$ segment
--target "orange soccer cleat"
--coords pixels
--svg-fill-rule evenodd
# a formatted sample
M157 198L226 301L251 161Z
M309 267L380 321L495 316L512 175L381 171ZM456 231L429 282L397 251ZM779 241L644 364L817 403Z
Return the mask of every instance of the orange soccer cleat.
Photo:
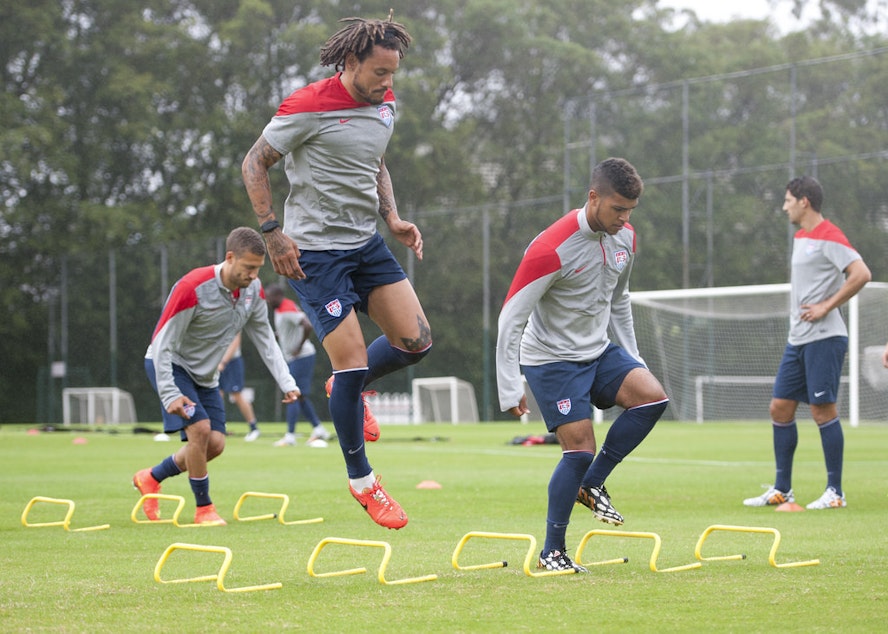
M216 526L224 526L228 523L219 516L215 508L214 503L206 506L197 507L195 515L195 524Z
M133 486L139 491L141 495L152 494L158 494L161 490L161 485L153 476L150 469L146 468L139 471L133 476ZM142 508L144 513L148 520L152 521L156 521L160 519L158 500L154 498L150 498L143 501Z
M374 521L381 526L391 529L399 529L406 525L408 521L406 514L398 503L388 495L381 485L379 477L377 477L372 487L366 488L360 493L349 485L349 489L354 498L361 504Z

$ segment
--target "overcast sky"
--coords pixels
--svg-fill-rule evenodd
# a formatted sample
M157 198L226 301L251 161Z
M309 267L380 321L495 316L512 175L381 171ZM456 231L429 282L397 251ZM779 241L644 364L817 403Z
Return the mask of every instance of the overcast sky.
M761 19L768 18L773 10L767 0L659 0L660 7L668 7L693 10L701 20L715 22L728 22L734 19ZM803 12L801 21L791 14L791 2L780 2L778 6L774 20L782 32L797 30L810 19L817 17L820 13L813 4Z

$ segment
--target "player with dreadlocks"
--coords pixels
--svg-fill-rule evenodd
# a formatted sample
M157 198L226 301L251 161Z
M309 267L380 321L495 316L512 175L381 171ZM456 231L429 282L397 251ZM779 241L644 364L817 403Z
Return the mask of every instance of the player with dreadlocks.
M392 81L411 39L403 25L393 22L391 12L387 20L345 18L345 25L321 47L321 65L335 67L335 75L299 89L285 99L243 161L242 169L245 185L276 272L287 277L332 363L333 374L327 382L330 412L347 468L350 492L378 524L398 530L408 522L403 509L384 491L365 454L365 442L379 438L378 424L365 404L365 386L382 376L415 363L427 354L432 344L430 326L409 280L377 231L377 218L381 217L392 235L422 259L424 246L419 228L399 217L384 154L398 113ZM284 207L282 228L273 207L268 170L283 157L290 188ZM356 310L365 311L384 333L366 347Z

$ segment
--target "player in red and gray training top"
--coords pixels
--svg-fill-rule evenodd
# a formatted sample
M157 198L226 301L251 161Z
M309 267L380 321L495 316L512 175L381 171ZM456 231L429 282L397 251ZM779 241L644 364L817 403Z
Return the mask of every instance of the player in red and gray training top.
M310 397L316 354L316 349L309 337L312 331L312 327L306 315L294 301L286 297L283 286L272 284L266 288L266 300L274 315L274 322L279 344L285 357L291 374L300 386L302 393L300 399L293 403L288 404L286 411L287 430L283 438L275 442L275 446L296 445L295 430L300 414L304 414L313 428L306 444L310 446L324 446L331 436L321 422ZM316 441L324 441L320 445Z
M363 394L366 385L384 375L419 361L432 347L430 327L414 289L376 228L380 216L393 236L422 259L422 235L415 225L399 218L384 154L399 110L392 90L393 78L411 38L403 26L392 21L390 14L387 20L351 19L321 47L320 64L335 67L336 75L306 86L287 97L245 158L242 168L246 189L265 238L275 271L287 277L331 361L335 378L330 391L330 412L347 469L350 492L378 524L395 529L405 526L408 518L399 504L386 493L372 469L365 452L364 421L375 422L366 410ZM274 214L268 169L284 157L290 192L285 202L283 231ZM355 310L365 311L384 333L367 347Z
M814 177L802 176L787 183L783 208L791 223L800 227L794 236L791 265L790 326L788 339L775 380L770 408L776 469L775 482L764 494L743 500L746 506L778 505L795 501L791 483L793 462L798 436L795 416L799 402L808 403L813 418L819 429L827 473L827 484L823 495L807 505L808 510L846 507L842 483L844 439L836 404L843 365L848 346L847 330L838 308L862 289L871 278L870 270L839 228L821 215L823 189Z
M586 572L566 555L565 533L575 501L586 505L599 520L620 526L624 519L612 506L604 482L616 465L641 443L665 410L669 401L660 383L646 367L638 352L627 284L635 256L636 235L628 221L644 186L634 167L623 159L609 158L593 169L586 205L563 216L532 241L518 267L499 317L496 360L500 408L519 417L529 412L521 377L522 371L535 397L548 430L555 433L563 454L549 481L546 541L538 565L551 570ZM618 405L624 410L612 424L598 455L590 411L593 404L602 409ZM617 343L608 338L609 327Z
M153 468L137 471L132 482L141 494L160 493L160 481L187 470L196 502L195 523L225 524L216 511L209 494L208 462L222 453L225 445L225 411L218 383L218 367L227 349L239 332L246 332L257 348L264 362L284 394L283 402L288 403L299 397L299 390L288 369L269 322L268 311L258 273L265 260L265 245L261 236L252 228L240 227L232 231L227 238L225 260L221 263L192 270L175 284L165 304L145 357L146 372L161 401L164 431L168 433L179 432L186 444ZM149 520L159 520L157 499L151 498L144 501L142 508Z

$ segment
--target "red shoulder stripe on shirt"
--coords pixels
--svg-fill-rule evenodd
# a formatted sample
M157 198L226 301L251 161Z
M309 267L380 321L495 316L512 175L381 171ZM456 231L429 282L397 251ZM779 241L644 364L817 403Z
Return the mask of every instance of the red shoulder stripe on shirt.
M284 298L275 312L287 313L285 312L293 312L297 313L302 312L293 300Z
M340 78L341 73L337 73L335 76L315 82L295 91L284 100L279 107L276 116L285 116L295 114L315 112L326 112L364 107L368 104L355 101L342 84ZM385 103L395 101L394 93L388 89L384 98Z
M854 249L840 228L827 219L820 223L810 232L800 229L795 233L795 238L806 238L835 242L852 249Z
M632 253L635 253L637 249L637 235L634 229L634 227L628 222L623 226L632 232Z
M573 210L551 225L535 238L528 247L514 277L504 303L508 302L517 292L539 278L549 275L561 268L561 260L557 253L557 248L580 228L577 219L577 210Z
M160 318L152 336L152 340L163 327L176 315L185 310L195 307L198 303L196 288L207 281L215 278L215 269L214 264L192 270L180 279L174 286L165 304Z

